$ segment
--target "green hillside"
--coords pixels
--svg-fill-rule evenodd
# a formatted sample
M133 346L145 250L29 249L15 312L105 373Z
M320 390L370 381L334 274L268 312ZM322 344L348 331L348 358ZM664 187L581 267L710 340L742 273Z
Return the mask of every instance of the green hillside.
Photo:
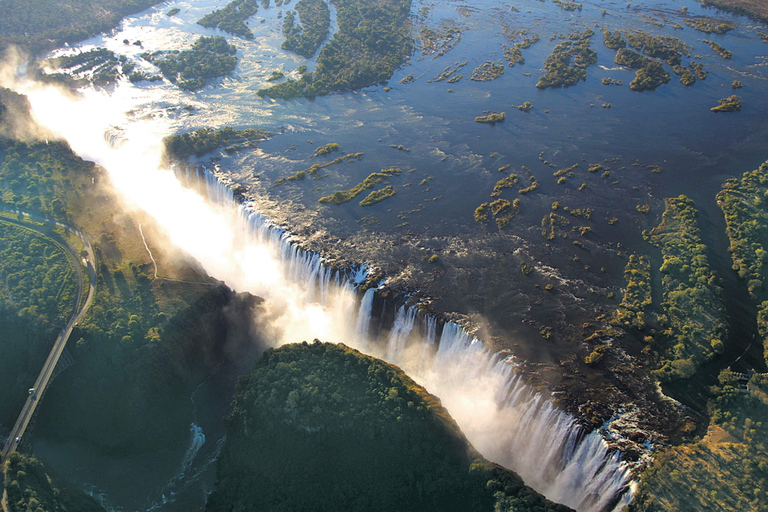
M244 510L297 511L491 511L497 510L564 511L571 509L550 502L527 487L517 475L481 458L437 399L414 382L398 368L341 345L318 343L288 345L265 353L248 376L241 378L227 423L227 442L219 459L217 487L208 500L208 512Z

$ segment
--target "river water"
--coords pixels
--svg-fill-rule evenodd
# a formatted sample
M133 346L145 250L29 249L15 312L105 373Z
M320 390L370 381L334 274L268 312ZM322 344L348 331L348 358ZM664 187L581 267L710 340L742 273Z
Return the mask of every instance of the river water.
M471 2L414 2L414 30L448 21L463 30L460 44L440 58L416 52L411 61L396 72L386 92L382 86L312 100L274 101L256 96L274 69L289 73L301 64L315 64L280 49L281 8L262 9L249 23L256 36L251 42L231 37L241 60L235 73L195 93L182 92L170 84L121 84L109 92L86 90L87 106L78 105L67 115L65 105L48 93L26 89L41 120L64 134L76 152L104 164L122 192L165 224L174 242L197 257L211 273L237 289L254 291L302 316L302 330L279 332L280 342L319 338L331 340L339 334L323 308L311 310L313 322L307 320L305 304L283 302L297 283L276 283L247 269L259 251L244 251L235 230L216 231L215 224L237 226L238 219L218 210L152 211L153 203L163 203L178 185L172 173L157 174L157 142L162 135L208 126L257 127L280 133L254 151L221 156L218 168L236 182L246 185L269 217L288 224L292 216L307 215L321 229L341 238L359 232L363 217L375 217L374 233L400 230L406 218L409 231L447 236L469 236L478 229L471 217L475 207L486 200L504 165L521 174L522 165L530 169L541 185L535 196L525 197L517 228L522 234L538 224L554 199L577 207L594 206L598 218L618 217L629 229L595 231L633 250L642 247L641 229L649 223L633 206L649 202L658 214L659 198L685 193L695 200L706 223L723 228L714 197L724 180L756 167L766 158L764 145L768 135L767 48L756 35L762 28L747 19L702 8L697 2L585 2L582 11L566 12L550 2L523 1L513 4L489 0ZM224 407L214 397L226 394L228 376L202 385L195 403L208 403L190 422L187 447L154 460L112 461L78 447L39 439L34 450L61 472L91 488L115 509L189 510L200 505L212 482L211 463L222 435L220 420ZM641 30L681 38L710 74L687 89L674 78L656 91L632 92L627 87L635 73L613 65L614 52L603 46L600 28ZM219 34L194 23L223 2L204 0L166 3L125 20L117 30L84 42L77 47L103 46L136 59L140 67L152 68L138 59L140 52L187 48L198 36ZM586 81L570 88L540 90L534 87L544 61L558 40L549 40L553 34L565 34L588 26L597 31L591 45L598 53L598 64L589 67ZM542 40L523 52L526 61L491 82L427 82L447 66L466 61L464 75L487 60L501 62L504 28L538 34ZM319 207L317 199L340 188L350 188L371 172L392 166L414 171L389 180L398 190L397 196L367 210L352 203L343 207ZM309 167L315 147L338 141L345 152L365 152L362 161L329 167L326 178L273 187L273 181ZM692 15L713 15L736 22L737 28L723 36L672 27L683 19L682 6ZM108 126L119 126L139 159L125 162L109 146L95 145ZM731 93L731 81L742 80L743 111L733 114L713 114L708 109ZM576 177L559 186L544 158L560 169L578 163ZM729 267L722 238L705 232L705 240L719 257L720 271ZM486 111L506 111L508 120L494 126L474 123L474 117ZM733 59L725 61L701 40L712 39L733 52ZM590 163L603 163L611 172L610 179L585 171ZM157 183L157 197L134 186L148 179ZM348 316L359 317L356 309L348 303L334 311ZM601 85L604 76L624 81L623 87ZM526 114L514 106L530 100L535 108ZM42 117L51 101L59 105L51 118ZM584 262L598 268L606 262L586 255ZM175 17L163 14L172 7L182 8ZM201 231L216 237L199 243ZM416 77L413 83L399 84L408 74ZM147 474L146 467L155 464L156 472ZM142 47L122 42L141 40ZM743 293L735 283L733 295ZM585 193L576 189L586 182Z

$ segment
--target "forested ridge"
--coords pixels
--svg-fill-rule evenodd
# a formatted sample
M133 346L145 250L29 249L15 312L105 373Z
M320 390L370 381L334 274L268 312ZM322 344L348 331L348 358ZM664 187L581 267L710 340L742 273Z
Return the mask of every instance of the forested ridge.
M344 346L317 342L288 345L266 352L249 375L241 378L227 423L227 441L218 462L218 483L207 504L208 512L244 510L294 511L298 510L393 511L566 511L570 508L552 503L526 486L517 475L485 460L473 449L438 399L416 384L398 368Z
M116 26L124 16L138 12L161 2L157 0L83 0L75 2L68 0L4 0L0 5L0 51L12 44L17 44L34 52L51 48L66 42L78 41Z

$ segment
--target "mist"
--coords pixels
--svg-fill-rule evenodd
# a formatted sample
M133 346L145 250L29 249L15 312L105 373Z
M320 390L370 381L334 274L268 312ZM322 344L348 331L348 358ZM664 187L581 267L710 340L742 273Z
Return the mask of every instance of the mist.
M583 510L601 510L618 488L625 487L628 476L616 460L606 465L608 454L597 433L594 438L594 461L583 456L575 462L588 467L574 469L561 459L567 443L575 444L579 432L574 420L527 387L514 373L514 360L489 353L484 345L454 324L446 324L440 340L422 335L431 331L413 324L425 320L403 309L387 339L375 340L359 334L360 298L351 283L336 283L329 279L330 272L315 261L310 265L296 254L285 256L286 241L274 235L255 212L239 207L232 201L212 201L182 184L173 171L163 167L162 138L177 131L172 118L163 110L150 107L158 90L139 88L123 81L110 92L86 88L76 97L54 87L38 84L22 78L7 79L4 85L28 97L33 118L44 129L67 141L75 153L102 166L127 205L151 216L171 243L192 257L212 276L238 292L247 292L265 299L253 321L260 338L273 346L316 339L342 343L398 365L427 390L439 397L475 448L487 458L518 471L527 483L550 498Z

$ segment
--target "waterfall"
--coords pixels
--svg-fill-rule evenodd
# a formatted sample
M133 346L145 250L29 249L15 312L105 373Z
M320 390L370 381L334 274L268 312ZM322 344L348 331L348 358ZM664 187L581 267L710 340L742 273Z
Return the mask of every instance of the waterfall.
M493 352L458 324L425 317L412 308L400 307L391 325L379 325L371 320L375 291L363 302L356 290L367 274L364 265L339 270L326 263L320 254L302 249L287 231L271 224L247 202L239 202L229 178L213 169L176 170L177 176L160 167L162 151L159 141L171 131L164 117L126 120L127 103L113 100L124 90L133 94L130 84L108 95L95 90L84 90L85 102L72 101L53 88L21 89L28 96L37 123L63 135L75 152L108 170L113 184L131 204L144 210L163 227L171 243L190 254L213 276L239 291L263 296L264 319L280 344L317 338L345 343L403 368L414 380L439 397L474 447L484 456L518 472L535 489L550 498L583 511L601 512L630 499L628 468L596 432L584 433L573 417L557 409L551 401L524 382L511 355ZM192 184L202 194L183 188L183 183ZM357 333L367 330L368 337L361 340ZM119 133L111 127L124 126Z
M400 305L390 326L383 326L384 336L370 332L376 289L370 288L359 298L356 289L365 279L365 266L346 270L332 270L318 253L302 249L292 241L289 232L272 225L247 202L239 206L239 216L250 237L269 249L280 265L282 276L307 290L303 301L341 309L346 322L355 323L346 330L351 336L340 341L399 366L430 392L438 396L472 443L484 456L517 472L526 483L552 500L582 511L599 512L620 508L631 500L630 471L617 452L612 452L599 432L586 432L571 415L559 409L544 395L532 389L516 369L517 364L513 355L488 351L486 345L454 322L441 323L434 317L420 314L416 308ZM230 187L209 169L204 169L205 181L209 189L208 196L223 204L233 200Z

